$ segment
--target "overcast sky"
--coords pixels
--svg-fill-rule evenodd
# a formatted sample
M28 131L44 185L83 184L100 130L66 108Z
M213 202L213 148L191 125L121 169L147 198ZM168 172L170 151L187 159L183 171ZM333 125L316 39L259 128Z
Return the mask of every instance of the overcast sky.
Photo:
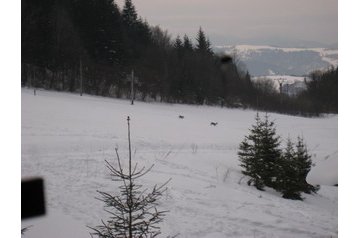
M246 43L259 44L309 44L309 42L317 42L327 44L338 43L338 0L132 0L137 9L138 14L149 22L150 25L160 25L163 29L167 29L173 37L187 33L190 37L194 38L200 25L208 35L214 44L231 44L235 43L240 44ZM116 0L122 8L124 0Z

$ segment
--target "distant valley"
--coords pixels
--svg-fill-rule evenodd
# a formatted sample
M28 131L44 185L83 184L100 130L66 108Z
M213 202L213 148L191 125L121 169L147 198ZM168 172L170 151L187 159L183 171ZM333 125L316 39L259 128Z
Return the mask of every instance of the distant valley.
M332 66L338 66L338 49L314 48L284 48L269 46L245 45L236 45L234 46L217 46L213 48L216 54L228 54L234 57L235 61L242 66L246 67L252 76L283 75L289 75L304 76L315 70L322 69L326 69Z

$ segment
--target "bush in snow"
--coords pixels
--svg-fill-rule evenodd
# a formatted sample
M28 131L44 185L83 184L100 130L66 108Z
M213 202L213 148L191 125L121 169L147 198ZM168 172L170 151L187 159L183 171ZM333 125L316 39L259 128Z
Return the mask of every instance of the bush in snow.
M158 211L157 209L158 201L166 189L166 185L169 181L159 186L155 185L151 190L142 189L141 185L137 184L137 179L143 176L150 171L153 166L146 170L144 167L139 169L136 163L134 167L132 167L129 117L128 118L128 131L129 153L128 163L129 167L128 171L124 171L124 169L119 158L117 148L116 151L118 167L116 168L107 161L106 162L107 168L110 170L113 181L120 182L119 191L116 196L106 192L98 191L101 195L100 200L105 203L105 209L110 215L109 221L104 222L102 219L102 225L93 228L89 227L94 231L91 236L114 238L115 237L139 238L146 237L156 237L161 233L158 223L162 222L164 216L167 211Z

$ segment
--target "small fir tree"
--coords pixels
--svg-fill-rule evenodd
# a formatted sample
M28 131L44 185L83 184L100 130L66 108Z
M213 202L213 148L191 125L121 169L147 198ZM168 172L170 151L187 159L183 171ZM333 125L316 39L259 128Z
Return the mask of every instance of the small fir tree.
M266 186L270 187L275 188L276 186L277 175L280 168L280 159L281 155L280 144L280 137L276 134L276 130L275 125L273 121L269 121L268 115L266 113L264 121L262 121L262 126L261 143L257 146L259 146L258 151L261 153L259 154L262 158L263 164L262 173L262 177Z
M319 190L319 186L314 186L310 184L306 181L307 176L311 169L314 165L312 162L311 157L312 156L308 154L307 146L304 142L302 137L298 137L296 147L296 152L295 157L297 165L297 171L299 179L299 183L302 191L308 194L315 193Z
M276 185L276 190L281 192L283 198L291 199L296 200L302 200L301 195L301 188L299 180L298 167L298 162L296 156L296 152L294 148L294 145L289 138L287 141L286 147L282 155L280 163L281 167L277 175L278 179Z
M308 153L307 148L303 141L302 137L298 137L298 140L296 146L288 139L285 151L282 156L281 161L281 168L278 175L277 187L276 190L281 192L283 197L285 198L297 200L302 200L301 194L302 192L309 193L315 193L319 188L319 186L316 187L306 182L306 178L310 170L313 165L311 159L311 157Z
M257 166L258 160L256 160L255 154L253 149L254 149L253 145L252 145L248 142L248 138L245 138L243 142L240 145L238 154L241 160L241 167L245 169L242 172L243 174L248 176L251 177L248 182L249 185L253 184L258 190L263 190L264 186L263 180L262 180L260 175L260 171L258 170L259 166Z
M255 118L256 124L251 126L253 127L250 130L250 134L244 138L239 147L238 155L241 162L240 166L244 169L242 173L250 177L248 184L249 185L253 184L258 190L263 190L264 186L264 182L262 178L262 173L261 168L263 167L263 163L262 159L259 155L259 145L261 142L262 124L258 113Z
M276 184L278 165L281 154L279 147L280 143L280 137L276 135L276 131L274 125L274 123L269 121L267 113L263 122L260 118L258 113L255 118L256 124L252 126L249 134L240 145L238 154L241 161L241 167L244 168L243 174L250 177L249 184L253 183L257 189L262 190L264 186L272 187L275 188Z
M160 186L155 185L150 191L146 190L141 190L142 186L136 183L137 179L143 176L149 172L153 166L146 170L144 167L139 169L136 163L134 167L132 166L130 135L130 119L128 116L128 133L129 155L128 162L129 168L127 172L124 169L119 158L118 152L116 148L118 168L116 168L107 161L106 162L107 168L111 171L112 181L121 182L118 195L113 195L106 192L98 191L101 195L100 200L105 203L105 210L111 215L107 222L102 221L103 224L94 228L90 227L94 232L90 235L92 236L111 238L125 237L130 238L139 238L156 237L161 233L158 224L163 221L163 217L167 211L158 211L157 209L158 201L166 190L166 185L169 181Z

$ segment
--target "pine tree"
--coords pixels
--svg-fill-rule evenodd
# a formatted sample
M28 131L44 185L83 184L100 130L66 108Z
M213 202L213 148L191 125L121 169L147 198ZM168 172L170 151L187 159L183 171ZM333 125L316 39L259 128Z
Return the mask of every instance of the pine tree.
M260 172L258 169L261 166L257 166L259 162L255 156L254 147L253 145L248 142L248 138L246 137L242 142L239 147L239 151L238 154L241 161L241 162L240 166L244 169L242 172L243 174L248 176L251 177L248 182L248 185L251 185L252 182L258 190L263 190L264 186L263 180L261 179Z
M267 113L265 119L262 123L262 136L261 134L262 142L258 145L262 148L259 148L262 158L264 162L264 166L262 174L263 179L266 186L274 188L276 187L276 182L278 171L280 168L280 164L281 150L279 149L280 145L280 137L276 135L276 131L274 122L269 120Z
M206 51L209 55L213 55L213 51L211 45L211 43L208 37L206 40Z
M301 194L302 192L309 193L315 193L320 187L315 187L307 183L306 178L312 166L311 156L308 153L307 148L303 141L302 137L298 137L297 143L295 147L294 146L290 139L288 139L285 151L282 156L281 161L281 167L279 175L278 173L278 178L276 190L281 192L284 198L292 199L297 200L302 200Z
M250 129L250 133L240 144L238 155L241 162L240 166L244 169L242 173L250 177L249 186L252 182L257 189L262 190L264 186L276 188L277 174L279 170L279 164L281 153L279 148L280 142L280 137L276 135L276 131L273 123L268 120L267 114L264 121L261 120L258 113L255 118L256 124Z
M240 166L245 169L241 172L245 175L251 177L247 184L251 185L252 182L256 188L263 191L264 183L262 177L262 170L261 172L262 164L262 158L260 158L258 149L261 142L262 127L262 123L259 116L257 112L255 119L256 124L251 126L253 127L250 130L250 134L244 138L240 145L238 154L241 161Z
M131 0L125 0L124 6L122 12L123 20L126 24L130 26L134 24L137 20L138 17L137 14L135 7L132 2Z
M200 27L198 31L196 41L197 39L196 50L199 52L205 54L207 53L212 54L212 50L210 45L210 41L207 39L205 34L201 27Z
M176 50L181 50L183 48L183 44L182 39L181 41L179 34L175 40L174 44L173 45Z
M185 34L183 38L183 45L184 49L188 51L192 51L193 49L193 45L191 41L187 35Z
M302 137L298 137L296 146L296 150L295 157L297 165L297 171L299 182L300 187L302 191L309 194L317 192L319 188L307 183L306 179L308 174L310 171L312 166L314 166L311 159L311 155L308 154L307 146L305 144Z
M130 119L128 116L128 134L129 154L128 163L129 167L128 172L125 171L120 161L117 149L116 150L118 168L116 168L107 161L106 164L111 173L112 181L118 182L122 183L119 187L119 195L113 195L106 192L98 191L101 196L100 200L104 202L106 210L111 216L107 222L102 221L102 225L93 228L89 227L95 232L90 235L105 238L112 238L125 237L129 238L150 237L155 237L161 233L157 223L162 222L164 216L167 211L158 211L157 209L158 201L166 190L166 185L169 181L159 186L155 185L149 192L146 190L141 190L142 186L136 183L137 179L143 176L149 172L153 166L146 170L144 167L139 169L136 163L134 167L132 167L130 135Z
M299 180L298 167L296 152L293 145L292 141L288 138L284 153L282 155L280 163L281 167L279 171L276 186L276 190L282 193L282 197L284 198L296 200L302 200L301 195L301 188Z

